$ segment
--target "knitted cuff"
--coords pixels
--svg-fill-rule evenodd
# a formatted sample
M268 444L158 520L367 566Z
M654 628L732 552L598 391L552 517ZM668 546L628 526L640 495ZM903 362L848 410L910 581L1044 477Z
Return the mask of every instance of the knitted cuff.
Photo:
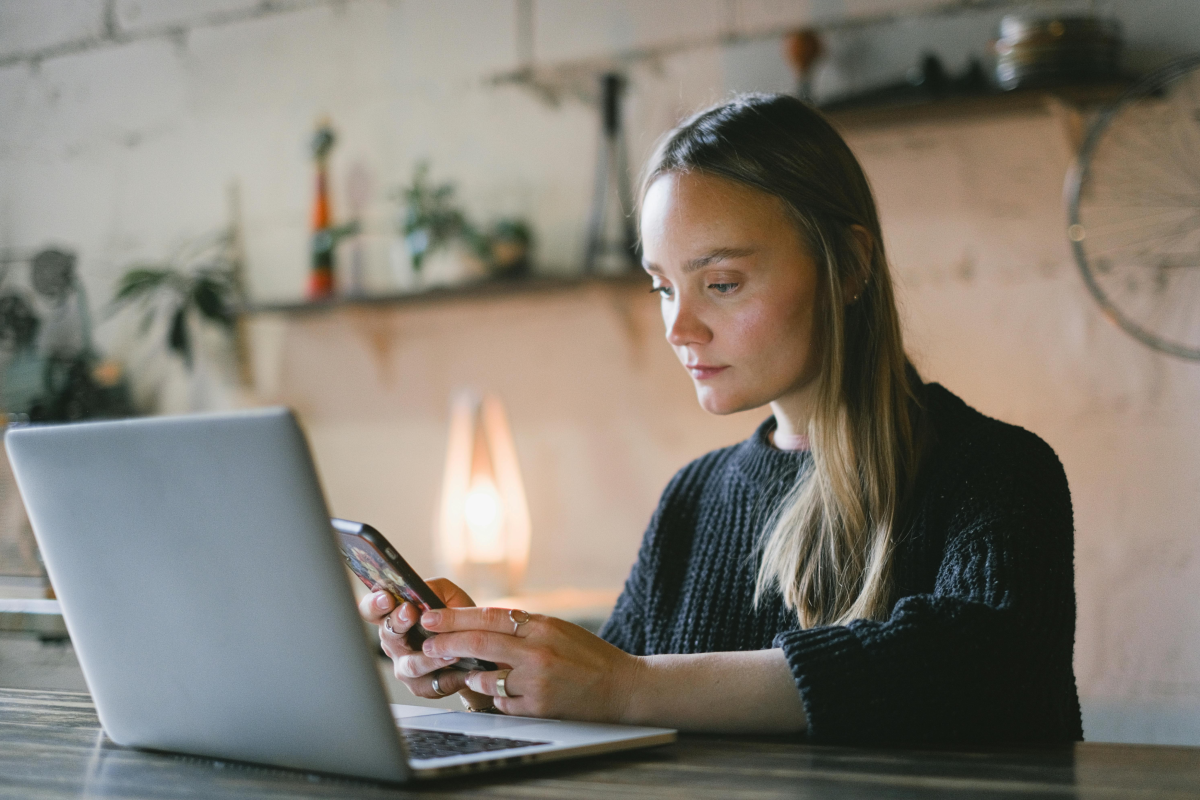
M779 633L772 644L783 649L801 696L807 718L808 735L811 740L823 743L848 742L861 738L868 721L860 718L861 705L860 698L869 693L871 665L859 639L849 628L840 625Z

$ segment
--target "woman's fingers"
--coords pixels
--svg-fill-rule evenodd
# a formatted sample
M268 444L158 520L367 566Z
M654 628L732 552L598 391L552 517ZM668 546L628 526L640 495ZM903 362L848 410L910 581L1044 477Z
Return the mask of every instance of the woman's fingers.
M495 705L493 699L486 695L472 691L466 684L467 673L460 670L447 669L421 679L419 685L414 687L410 681L410 689L415 695L431 699L439 699L457 694L461 694L471 708L480 709ZM433 685L436 677L437 689Z
M416 624L418 617L417 609L410 602L401 604L390 613L386 615L378 622L380 632L381 642L386 646L390 641L396 643L397 648L406 651L413 650L407 645L406 634Z
M361 617L370 624L381 624L383 620L396 606L395 600L388 592L378 591L366 595L359 601L358 608Z
M403 679L404 683L415 696L430 699L437 699L450 696L466 689L465 679L466 673L460 670L447 669L443 666L440 670L425 674L417 678ZM435 678L440 692L434 689Z
M405 684L414 695L430 699L444 697L461 692L475 708L486 706L491 699L466 689L466 672L446 668L460 660L456 654L428 654L412 648L408 634L418 624L419 610L410 602L399 602L387 592L375 591L363 597L358 604L359 615L368 622L378 626L382 650L392 659L396 678ZM473 600L459 587L447 579L431 579L428 584L447 606L459 608L473 606ZM434 672L437 678L440 692L433 689Z
M473 630L489 631L524 637L536 630L544 618L539 615L504 608L482 607L452 608L427 611L421 615L421 625L427 630L438 633ZM518 625L513 618L526 620Z
M444 609L435 626L442 632L422 645L425 656L474 656L499 663L500 670L473 672L465 681L470 690L492 697L498 710L514 715L617 722L625 712L638 660L580 627L554 618L531 615L514 636L507 609L457 609L448 613ZM476 626L466 630L446 630L457 625ZM522 614L513 614L516 619L525 619Z
M472 657L509 664L515 664L519 662L524 651L523 641L509 635L477 630L443 633L425 641L422 646L424 655L436 658L449 658Z
M445 669L455 663L459 659L453 658L448 660L438 657L431 657L419 654L401 655L393 656L394 672L397 679L406 682L416 679L422 678L436 671Z
M428 677L432 697L443 697L451 695L468 688L466 681L467 673L461 670L444 669ZM436 677L437 682L440 693L433 689L433 682Z
M414 695L428 699L439 699L461 693L472 708L485 708L494 704L493 699L485 694L472 691L466 684L468 673L460 670L442 668L442 670L413 679L403 679L404 683ZM434 687L435 678L437 682L437 690Z
M466 592L451 581L444 578L434 578L427 581L427 585L439 596L446 605L453 608L475 606L474 602Z
M406 680L410 678L417 678L453 665L459 659L455 657L445 658L438 656L427 656L411 650L405 652L397 651L395 655L387 653L395 667L396 679L401 680ZM389 651L385 644L384 652Z
M484 703L489 701L504 714L519 716L542 717L553 716L553 707L548 704L549 698L534 685L529 682L532 673L527 672L522 677L519 670L504 669L493 671L473 671L466 674L464 696L481 697ZM503 693L501 693L501 681L503 681Z
M514 686L511 668L492 671L473 671L466 673L464 682L465 686L475 692L493 697L505 697L514 698L522 696L519 686L519 677ZM500 683L503 679L504 689L502 694L500 687Z

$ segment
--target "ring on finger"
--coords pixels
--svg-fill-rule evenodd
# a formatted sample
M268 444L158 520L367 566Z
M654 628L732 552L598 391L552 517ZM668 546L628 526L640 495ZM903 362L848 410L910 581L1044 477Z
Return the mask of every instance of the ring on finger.
M401 635L394 630L391 626L390 621L390 617L385 619L384 626L388 632L394 635Z
M514 629L513 636L517 635L521 625L528 623L531 619L531 615L526 611L518 609L510 609L508 613L509 619L514 623Z
M432 678L432 687L435 693L440 697L447 697L450 693L441 689L439 681L439 675L435 673Z
M482 707L473 707L468 699L465 695L460 694L459 697L466 711L476 713L499 714L503 714L493 705Z
M506 686L506 681L512 670L503 670L498 675L496 682L496 697L509 698L510 696L507 691Z

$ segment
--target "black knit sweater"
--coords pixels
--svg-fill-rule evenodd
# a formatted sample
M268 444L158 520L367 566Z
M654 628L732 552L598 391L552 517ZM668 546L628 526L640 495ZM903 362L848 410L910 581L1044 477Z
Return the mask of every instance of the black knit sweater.
M757 566L756 547L769 514L809 456L775 449L767 438L775 423L771 417L745 442L707 454L682 469L665 488L621 597L600 636L635 655L784 649L807 714L809 739L825 743L1048 743L1081 740L1082 726L1072 664L1075 617L1072 510L1065 473L1051 448L1030 432L983 416L936 383L923 386L921 404L932 436L895 554L893 605L888 619L804 629L776 594L755 608L752 601Z

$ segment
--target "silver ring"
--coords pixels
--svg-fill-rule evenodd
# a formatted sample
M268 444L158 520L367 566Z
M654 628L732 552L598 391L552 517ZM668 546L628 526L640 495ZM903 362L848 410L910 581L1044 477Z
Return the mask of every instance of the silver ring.
M401 635L392 629L390 622L390 617L385 619L384 626L388 632L394 635Z
M506 686L506 680L512 670L503 670L497 678L496 683L496 697L508 698L511 696L507 693Z
M520 626L527 623L531 620L531 616L527 611L516 609L510 609L508 613L509 619L514 623L514 629L513 636L517 635Z
M449 692L444 692L440 687L438 674L434 674L432 680L432 687L435 693L440 697L445 697L449 695Z

